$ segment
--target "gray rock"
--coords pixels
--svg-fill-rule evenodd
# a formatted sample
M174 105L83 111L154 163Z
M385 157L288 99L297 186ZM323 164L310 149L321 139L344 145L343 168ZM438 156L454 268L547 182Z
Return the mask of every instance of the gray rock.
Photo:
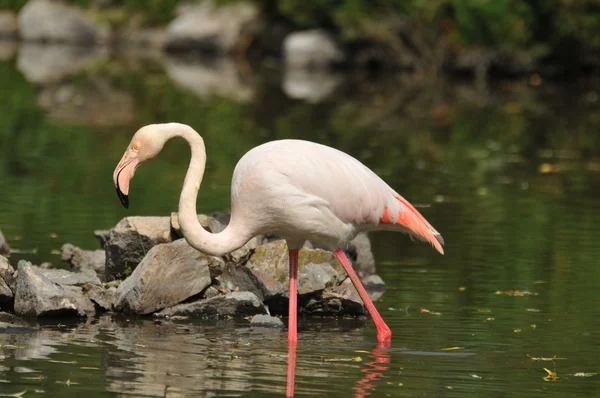
M10 285L13 281L13 276L15 271L6 258L0 255L0 279L4 280L6 283Z
M105 246L106 256L105 271L107 280L118 279L123 279L131 274L149 251L155 246L162 243L167 243L171 241L171 234L170 221L169 217L126 217L119 222L110 232L110 237Z
M118 295L117 288L113 287L110 287L106 289L102 286L90 285L85 291L85 295L95 304L99 307L106 311L110 311L114 310L115 305L118 299Z
M8 310L12 309L12 305L14 298L13 292L12 291L9 287L7 283L1 278L0 279L0 309L4 309Z
M234 4L218 7L211 1L206 1L199 4L190 5L186 7L181 7L179 16L168 25L165 42L165 48L169 51L183 51L193 49L220 54L233 52L237 49L242 51L257 30L259 21L259 11L256 6L245 2L238 2Z
M16 14L10 11L0 11L0 38L14 38L18 36L18 27L17 18Z
M61 249L61 260L68 262L71 266L71 270L77 272L81 272L85 270L93 272L97 275L100 280L104 280L106 254L104 250L89 251L83 250L71 244L64 244Z
M16 53L17 49L17 41L12 39L0 39L0 62L4 62L9 61L13 59Z
M31 43L27 42L21 44L19 50L17 60L17 67L28 82L39 84L55 83L73 76L102 59L106 54L106 50L103 48L84 46L74 46L63 44L49 44Z
M349 258L352 262L357 273L361 279L374 274L376 272L374 255L373 255L370 242L367 233L359 233L353 240L349 242L346 252Z
M328 286L336 285L341 279L338 273L328 263L318 264L308 263L302 267L298 275L298 294L308 294L323 290Z
M321 315L349 315L353 316L366 314L365 307L356 290L347 278L342 284L335 286L330 286L324 289L321 295L312 296L309 300L303 310L306 314Z
M239 317L252 316L266 313L264 306L255 294L248 292L233 292L227 294L193 302L180 304L162 311L156 314L157 317L169 317L177 315L188 316L200 316L212 318L232 316L230 317Z
M70 285L62 286L52 281L44 275L43 271L56 271L54 270L43 270L37 267L32 266L28 261L21 260L18 265L16 280L16 287L14 307L15 313L19 315L29 316L73 315L82 316L94 313L94 307L91 301L83 296L81 287Z
M0 255L9 254L10 250L10 249L6 240L0 229Z
M209 286L205 291L203 295L204 298L210 298L218 296L222 294L220 291L213 286Z
M259 280L256 277L251 270L246 267L227 266L224 270L222 274L215 278L220 289L231 292L234 291L248 291L254 293L261 301L264 299L263 292L261 288Z
M18 317L9 313L4 312L0 312L0 334L12 334L31 333L40 329L36 326L32 325Z
M80 272L73 272L63 269L53 269L55 268L45 269L35 267L37 272L52 282L64 286L72 286L95 285L101 285L101 282L94 271L85 269Z
M252 326L270 327L279 328L285 326L281 319L279 318L264 314L259 314L254 316L250 322Z
M138 314L148 314L164 308L172 306L202 292L211 282L209 267L210 263L219 259L204 254L189 246L183 238L172 243L159 245L152 248L148 254L135 270L130 277L123 281L117 289L119 297L116 306L116 310Z
M276 297L287 296L289 288L289 261L287 244L282 240L276 240L256 248L246 265L260 281L266 300ZM299 253L299 292L305 292L314 291L312 287L302 285L302 282L306 283L321 280L320 285L337 282L339 275L346 275L342 266L332 252L316 249L302 249ZM303 268L308 264L312 265L304 272ZM324 265L321 270L317 265ZM301 283L300 275L304 275Z
M283 45L283 53L287 67L296 68L326 68L345 62L345 55L343 51L331 35L320 29L314 29L312 30L302 31L289 34L284 40Z
M60 2L45 0L30 0L20 11L18 17L18 25L21 38L26 41L54 42L76 44L93 44L105 42L108 38L109 32L107 28L96 23L89 17L76 8Z
M96 230L95 232L94 230L94 235L98 240L101 248L104 249L106 244L110 238L110 230Z
M361 280L370 298L374 301L378 300L386 291L386 285L380 276L374 274L362 279Z

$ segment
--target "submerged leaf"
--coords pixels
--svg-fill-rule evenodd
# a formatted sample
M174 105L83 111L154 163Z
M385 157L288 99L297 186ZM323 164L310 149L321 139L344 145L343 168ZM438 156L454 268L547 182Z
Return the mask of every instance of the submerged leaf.
M507 295L517 297L527 296L534 295L532 296L536 296L540 293L535 292L525 291L512 290L502 291L499 290L494 293L497 295Z
M597 375L599 373L592 373L578 372L574 374L573 375L573 376L578 377L592 377Z
M547 377L546 375L543 379L547 381L554 381L558 379L559 378L556 372L550 370L546 368L542 368L547 372Z
M27 389L24 390L24 391L16 393L9 394L5 394L1 393L0 396L1 397L20 397L24 395L27 391Z
M441 313L439 312L431 311L425 308L420 308L420 312L423 313L428 313L434 315L441 315Z
M454 347L443 348L440 350L444 351L448 351L464 349L464 347L456 346L452 346Z
M528 354L527 355L531 360L536 361L547 361L562 360L566 360L567 358L562 357L558 357L554 356L550 358L546 357L534 357Z

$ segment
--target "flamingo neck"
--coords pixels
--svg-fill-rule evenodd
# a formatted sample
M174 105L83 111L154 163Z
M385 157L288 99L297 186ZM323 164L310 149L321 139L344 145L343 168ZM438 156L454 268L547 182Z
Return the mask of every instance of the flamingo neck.
M187 125L176 123L164 124L167 135L167 140L174 137L181 137L189 143L191 150L191 160L184 181L179 203L178 217L182 233L189 245L202 252L214 256L222 256L243 246L250 239L237 221L236 215L232 213L231 221L225 229L218 233L210 233L203 228L198 219L196 207L197 197L204 174L206 162L206 151L203 139L196 131Z

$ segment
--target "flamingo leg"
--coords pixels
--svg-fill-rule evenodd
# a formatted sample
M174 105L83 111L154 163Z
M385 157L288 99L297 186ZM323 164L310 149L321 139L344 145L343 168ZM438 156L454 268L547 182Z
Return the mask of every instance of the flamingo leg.
M367 293L353 268L351 263L343 250L338 248L335 252L335 254L349 276L354 286L358 292L361 298L373 320L377 329L377 338L378 342L390 341L392 335L391 331L382 318Z
M289 305L288 336L288 343L297 343L297 303L298 281L298 257L299 249L291 249L289 252Z
M286 398L290 398L294 396L295 382L296 353L297 342L290 341L288 344L288 356L287 369L286 392Z

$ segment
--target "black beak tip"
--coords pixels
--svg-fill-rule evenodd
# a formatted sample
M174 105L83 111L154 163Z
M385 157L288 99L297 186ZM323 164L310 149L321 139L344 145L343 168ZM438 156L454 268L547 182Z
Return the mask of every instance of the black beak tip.
M123 206L127 209L129 206L129 204L128 195L126 195L122 192L121 191L118 186L116 188L117 194Z

